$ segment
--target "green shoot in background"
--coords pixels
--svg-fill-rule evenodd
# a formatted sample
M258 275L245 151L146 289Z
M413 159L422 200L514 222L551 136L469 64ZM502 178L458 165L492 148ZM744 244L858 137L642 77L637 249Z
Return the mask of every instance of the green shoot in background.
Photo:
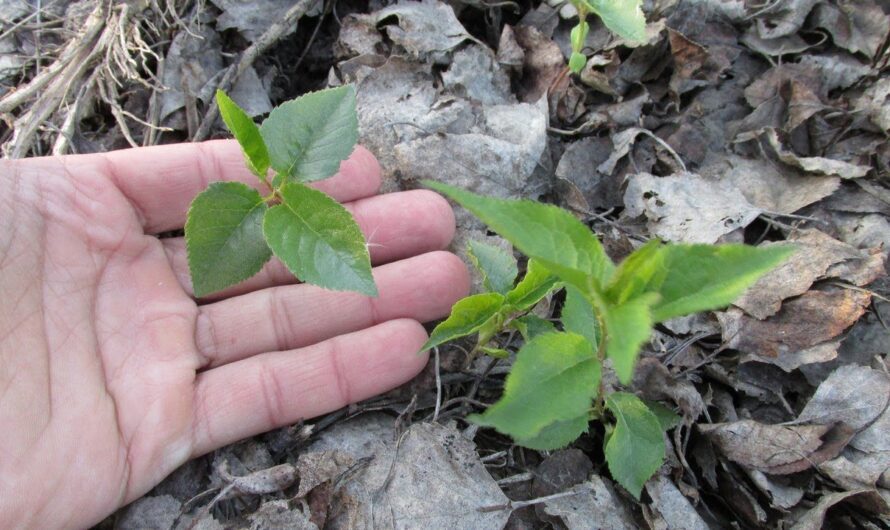
M569 0L578 12L578 25L571 30L571 38L572 51L569 61L569 69L576 74L581 73L587 62L587 56L582 52L589 30L586 16L590 13L596 14L608 29L631 43L639 43L645 41L645 18L640 5L642 0Z
M248 167L257 177L265 196L253 188L239 182L215 182L193 199L184 229L189 265L195 296L201 297L240 283L260 271L274 253L299 280L333 290L350 290L376 297L377 290L371 274L370 257L361 231L349 212L333 198L305 184L333 176L353 150L358 138L355 92L351 85L311 93L284 103L272 110L260 127L222 91L217 91L216 98L223 120L242 148ZM275 175L269 180L270 168Z
M617 265L607 256L595 234L569 212L554 206L525 200L507 200L485 197L429 180L426 185L452 198L530 258L524 278L516 282L518 267L514 256L499 248L474 241L470 243L470 257L483 276L486 292L465 298L454 305L450 316L435 328L424 348L430 348L464 336L477 335L472 354L481 353L503 358L511 353L488 344L500 331L517 329L526 341L517 353L500 400L470 420L511 436L519 445L540 450L563 448L587 431L589 420L599 420L605 427L604 454L613 477L638 499L644 484L663 463L665 452L663 431L675 425L677 418L662 405L648 404L629 392L604 392L600 381L607 359L622 385L630 383L641 347L648 341L655 324L671 318L728 306L761 276L782 262L794 250L789 246L703 245L667 244L650 240ZM564 287L566 294L560 317L562 330L529 312L542 298Z

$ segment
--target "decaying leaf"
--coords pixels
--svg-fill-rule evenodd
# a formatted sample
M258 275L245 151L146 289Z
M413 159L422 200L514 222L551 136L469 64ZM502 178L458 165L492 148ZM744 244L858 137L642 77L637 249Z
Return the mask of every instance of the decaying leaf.
M841 242L815 229L805 229L791 233L787 241L795 243L798 250L779 266L762 277L740 298L733 304L761 321L779 311L783 300L805 293L815 281L829 277L841 278L857 285L866 285L884 273L882 256L868 251L863 251ZM765 246L770 246L778 243L766 243Z
M854 103L855 109L866 114L873 124L883 131L890 131L890 97L890 79L886 78L878 79L878 80L864 91L862 95L857 98Z
M799 156L784 148L775 129L767 129L766 136L767 140L779 159L785 163L799 168L806 172L832 176L838 176L845 179L851 179L863 177L870 171L871 167L851 164L847 162L821 157L805 157Z
M842 423L830 425L770 425L751 420L742 420L737 422L716 424L698 424L699 430L709 438L727 458L737 463L769 474L780 475L795 473L811 468L837 456L854 434L854 430Z
M707 179L693 173L682 172L666 177L659 177L646 173L635 174L629 178L624 198L627 215L634 217L645 214L650 232L666 241L693 243L714 243L722 236L746 226L760 214L759 210L747 202L743 194L730 183L720 180Z
M839 46L853 53L862 53L869 59L874 58L885 38L890 27L890 17L874 0L859 0L855 3L845 2L830 3L822 2L815 6L809 26L823 29L829 32L835 45Z
M660 474L646 483L646 490L652 500L650 507L658 518L662 521L666 528L682 528L688 530L707 530L709 527L697 512L689 501L681 492L669 477Z
M211 0L223 12L216 20L217 29L224 30L233 28L238 30L248 41L253 42L269 27L270 21L279 20L295 3L291 0L253 0L248 2L233 0ZM323 2L318 1L307 12L307 16L316 16L321 10ZM296 24L285 33L291 33L296 30Z
M343 480L331 499L340 509L329 514L324 528L402 528L422 520L429 528L502 528L509 516L509 510L479 510L495 506L505 506L508 500L480 461L473 443L452 427L436 424L414 424L396 440L392 417L370 414L337 424L324 432L306 451L315 452L336 450L355 459L370 459L368 465L352 472L349 480Z
M717 48L718 53L713 52L703 45L691 40L681 33L672 29L668 29L669 40L675 64L675 68L670 81L671 90L678 96L697 87L709 85L715 82L730 66L732 58L723 53L719 53L723 48Z
M849 502L859 507L865 508L874 513L884 514L888 512L888 503L877 491L869 489L860 489L845 492L829 493L820 498L816 505L807 512L792 526L790 530L819 530L823 528L827 511L832 507L842 502Z
M832 339L849 327L863 314L870 303L872 297L867 293L851 290L830 291L832 292L809 291L797 298L785 301L778 313L763 322L747 316L736 308L718 315L723 331L723 337L729 347L754 355L764 362L772 362L782 366L782 357L816 346Z
M718 161L702 169L700 173L704 178L723 179L732 183L742 194L750 204L766 212L779 213L792 213L831 195L840 185L840 179L836 177L815 176L807 175L793 168L785 167L767 160L747 158L730 154Z
M299 486L295 497L304 497L313 489L320 485L337 477L357 462L349 453L340 452L336 451L305 452L301 453L296 464L296 469L299 476Z
M517 42L524 52L524 59L522 68L523 76L520 87L519 96L521 101L528 102L537 101L546 94L553 81L565 68L565 58L559 47L546 35L534 27L521 25L514 28L514 34Z
M570 488L576 494L546 501L543 509L546 514L557 518L570 530L579 530L593 528L608 530L631 530L637 528L634 519L627 508L610 483L596 474L588 481Z
M848 365L839 368L821 384L799 416L798 421L811 423L830 424L841 421L857 431L869 426L885 411L890 400L890 376L879 371L864 366Z
M757 28L761 38L770 39L784 36L795 33L801 28L807 16L819 0L788 0L770 9L758 9Z
M383 24L388 18L395 17L399 24L384 26L388 36L397 45L404 49L410 56L420 59L427 59L437 63L446 63L446 54L470 36L457 19L451 6L437 1L428 1L424 2L407 2L389 6L375 13L376 24Z

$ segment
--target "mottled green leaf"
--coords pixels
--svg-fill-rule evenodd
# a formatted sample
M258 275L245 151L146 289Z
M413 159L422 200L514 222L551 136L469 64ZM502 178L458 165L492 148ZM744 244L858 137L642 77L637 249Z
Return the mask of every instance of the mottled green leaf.
M230 98L221 90L217 90L216 99L221 117L240 145L244 154L249 169L258 176L265 177L270 165L270 159L265 143L258 127L248 115Z
M337 172L341 162L351 154L358 138L358 127L354 86L347 85L313 92L287 102L272 110L259 129L269 152L272 167L291 181L308 182L328 178Z
M450 316L433 330L428 341L423 345L422 350L430 349L446 342L478 332L481 328L499 312L504 303L504 296L498 293L483 293L464 298L456 303L452 308Z
M658 322L696 312L721 308L731 303L759 278L785 260L795 249L790 246L773 246L761 248L738 244L716 245L668 245L662 249L666 274L658 289L661 298L652 308L653 320Z
M195 295L201 297L241 282L257 273L271 256L271 252L263 238L262 221L267 208L260 195L257 191L243 184L234 182L215 182L194 198L189 210L185 227L185 237L189 266Z
M566 289L566 297L561 315L561 319L565 331L579 334L584 336L596 349L600 343L601 331L594 307L591 303L580 290L570 284Z
M582 434L588 430L589 419L589 415L586 413L573 419L557 421L546 426L534 437L527 438L515 439L516 443L521 446L537 450L555 450L565 447L575 440Z
M510 324L514 329L518 330L525 340L528 341L541 334L557 331L555 325L550 321L533 314L527 314L512 321Z
M606 356L611 359L616 373L623 384L628 384L632 378L634 366L641 347L649 338L654 324L651 315L651 305L657 298L657 294L652 293L638 297L618 306L609 306L604 316L604 320L606 331Z
M640 44L646 40L646 20L641 8L641 0L585 0L590 9L602 19L606 27L623 38Z
M514 256L501 248L475 240L471 240L468 245L468 254L473 263L483 276L484 285L488 290L505 294L511 290L518 274L517 262Z
M298 183L286 183L281 188L282 203L269 209L264 218L263 231L269 246L278 258L302 281L332 290L349 290L372 296L377 296L377 289L372 276L369 255L362 232L349 212L328 195Z
M522 280L510 291L506 295L507 303L509 303L515 311L523 311L532 307L551 292L558 287L558 279L554 276L540 263L533 259L528 262L526 273Z
M606 406L616 418L616 424L605 446L605 455L612 477L638 500L645 482L661 467L665 457L665 449L661 425L658 419L639 398L632 394L623 392L615 392L606 397Z
M581 335L566 333L549 333L538 336L524 345L517 354L513 367L507 378L502 398L480 415L473 415L469 419L480 425L492 427L519 440L530 440L540 435L545 427L562 422L570 422L588 413L598 388L601 369L590 343Z
M509 200L486 197L433 181L423 181L426 185L448 196L482 220L494 231L509 241L526 255L539 261L555 275L584 289L588 288L591 281L599 285L606 284L613 271L614 265L604 251L597 237L582 223L566 210L550 205L527 200Z

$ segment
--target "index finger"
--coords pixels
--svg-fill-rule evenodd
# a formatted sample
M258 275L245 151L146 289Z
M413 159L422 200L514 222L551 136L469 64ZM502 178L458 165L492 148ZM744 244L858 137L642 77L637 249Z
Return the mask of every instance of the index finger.
M248 170L240 147L235 140L215 140L198 143L177 144L120 150L99 155L104 162L108 175L140 214L146 233L157 233L182 228L192 199L213 181L238 181L264 192L257 177ZM351 201L373 195L378 191L381 181L381 170L376 158L365 148L358 145L348 159L342 162L338 173L331 178L311 184L342 202Z

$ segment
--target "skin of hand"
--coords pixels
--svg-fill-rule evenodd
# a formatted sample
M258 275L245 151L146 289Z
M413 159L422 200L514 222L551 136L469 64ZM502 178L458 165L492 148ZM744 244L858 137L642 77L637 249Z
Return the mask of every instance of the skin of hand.
M380 393L409 380L427 364L427 353L417 353L428 336L420 323L442 317L469 288L468 272L458 257L444 251L454 234L454 216L445 199L424 189L376 196L381 180L380 167L371 153L359 146L333 178L313 184L347 205L368 239L379 297L328 291L297 282L274 258L257 276L213 298L196 301L192 295L183 238L157 238L158 234L183 227L190 200L213 180L234 180L257 186L235 141L215 141L83 155L0 162L0 512L3 528L82 528L93 524L142 495L187 460L243 438L334 410Z

